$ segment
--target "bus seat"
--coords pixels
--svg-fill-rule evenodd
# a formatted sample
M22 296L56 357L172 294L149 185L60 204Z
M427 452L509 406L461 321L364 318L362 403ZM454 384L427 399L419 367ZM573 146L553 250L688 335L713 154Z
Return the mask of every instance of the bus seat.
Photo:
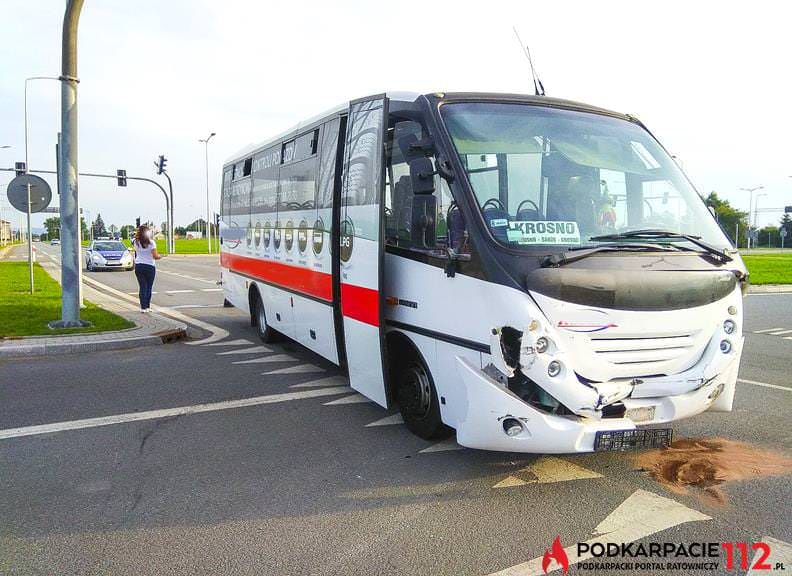
M516 218L517 221L537 221L541 220L539 212L534 208L523 208L517 213Z
M508 243L507 233L508 227L509 215L508 211L498 207L487 207L483 212L484 218L494 237L498 240L504 243ZM500 224L504 222L506 224L494 226L492 222L496 222Z

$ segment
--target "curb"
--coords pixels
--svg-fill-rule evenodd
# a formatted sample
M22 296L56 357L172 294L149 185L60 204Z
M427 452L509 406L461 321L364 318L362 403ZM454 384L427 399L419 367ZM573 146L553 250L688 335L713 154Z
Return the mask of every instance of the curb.
M186 330L182 328L161 333L135 337L101 341L76 343L70 342L44 343L35 343L6 347L0 346L0 359L80 353L84 353L135 348L145 346L159 345L187 338Z
M761 285L749 285L748 294L764 293L792 293L792 284L763 284Z

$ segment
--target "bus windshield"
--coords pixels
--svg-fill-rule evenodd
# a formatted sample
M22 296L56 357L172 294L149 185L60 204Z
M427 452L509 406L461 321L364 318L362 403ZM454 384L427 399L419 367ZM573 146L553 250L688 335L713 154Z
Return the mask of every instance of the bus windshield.
M727 249L729 243L701 199L674 162L649 133L636 123L605 115L524 104L474 102L443 104L441 112L487 225L498 242L518 247L558 245L568 246L595 246L612 240L594 238L637 230L651 229L698 236L712 245ZM656 242L670 242L668 238L656 238Z

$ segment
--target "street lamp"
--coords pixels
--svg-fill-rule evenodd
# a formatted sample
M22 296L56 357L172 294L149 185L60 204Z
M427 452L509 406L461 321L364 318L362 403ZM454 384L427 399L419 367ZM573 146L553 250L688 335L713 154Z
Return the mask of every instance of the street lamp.
M751 233L751 212L753 204L753 193L764 188L764 186L758 186L751 188L740 188L741 191L745 191L750 193L749 202L748 225L748 239L747 241L749 250L751 246L750 231Z
M206 138L198 141L205 144L205 164L206 186L206 213L208 249L209 254L213 252L212 246L210 222L211 218L210 206L209 185L208 147L209 141L217 134L213 132Z
M25 79L24 98L24 117L25 151L25 157L26 169L29 170L28 145L28 107L27 103L28 83L35 80L49 80L60 81L61 79L57 77L41 76L35 76L33 77L29 77Z

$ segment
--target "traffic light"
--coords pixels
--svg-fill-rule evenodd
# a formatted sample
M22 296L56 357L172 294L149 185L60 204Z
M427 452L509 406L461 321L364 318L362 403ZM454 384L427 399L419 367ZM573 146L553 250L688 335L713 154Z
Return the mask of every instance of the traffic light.
M136 220L136 225L135 223L136 228L139 228L140 226L140 217L137 217Z
M127 185L127 180L126 171L123 169L117 169L117 183L119 187L126 187Z
M15 165L15 170L16 176L19 176L24 174L27 172L26 163L24 162L16 162Z
M159 155L157 163L156 161L157 170L157 174L159 175L163 174L166 170L166 166L167 160L164 155Z

